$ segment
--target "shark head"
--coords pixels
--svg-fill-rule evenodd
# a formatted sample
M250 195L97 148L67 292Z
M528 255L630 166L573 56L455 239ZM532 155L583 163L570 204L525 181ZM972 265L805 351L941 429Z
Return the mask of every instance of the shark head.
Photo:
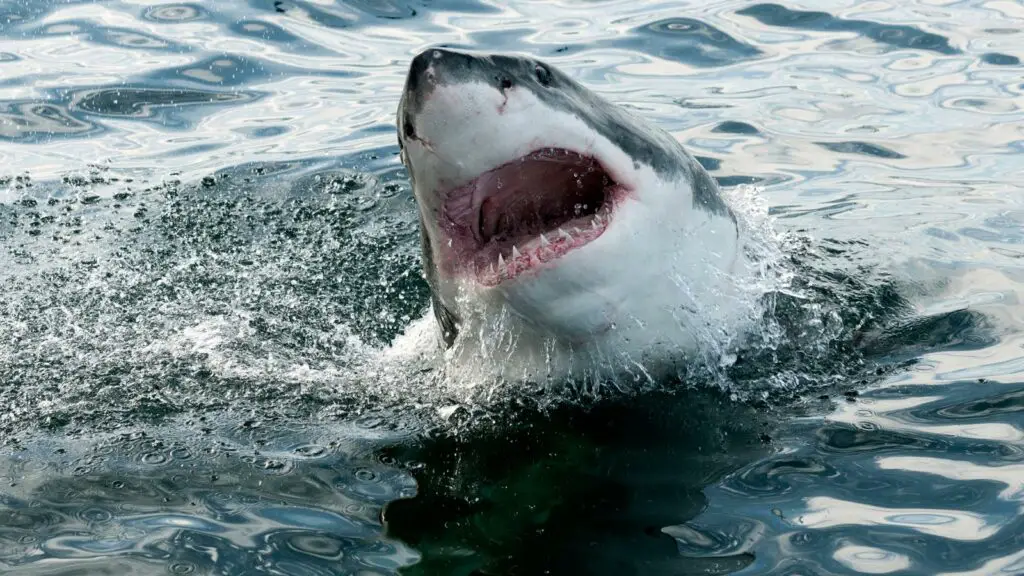
M659 338L657 325L674 316L678 324L712 281L708 274L728 273L737 257L737 222L705 169L669 134L609 102L548 63L524 56L472 53L435 47L418 54L411 63L396 120L402 160L410 175L421 218L424 271L433 294L433 307L448 346L468 331L480 342L513 334L507 346L543 348L585 348L614 334L637 343Z

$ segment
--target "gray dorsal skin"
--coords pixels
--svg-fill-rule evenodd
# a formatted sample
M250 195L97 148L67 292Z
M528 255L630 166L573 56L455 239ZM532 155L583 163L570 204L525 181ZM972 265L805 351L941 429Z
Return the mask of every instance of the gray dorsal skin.
M429 91L422 79L428 66L435 65L435 83L440 84L473 81L485 81L499 91L508 84L529 90L547 105L574 114L597 132L613 142L637 163L646 164L662 175L668 177L682 174L694 183L694 205L704 210L736 219L719 195L717 186L701 165L685 149L680 143L665 132L649 130L621 108L606 101L555 67L534 59L515 55L479 54L438 48L426 50L415 57L411 63L398 113L398 136L400 147L404 145L405 131L413 125L412 116L419 112ZM433 59L430 54L439 50L445 55L440 59Z

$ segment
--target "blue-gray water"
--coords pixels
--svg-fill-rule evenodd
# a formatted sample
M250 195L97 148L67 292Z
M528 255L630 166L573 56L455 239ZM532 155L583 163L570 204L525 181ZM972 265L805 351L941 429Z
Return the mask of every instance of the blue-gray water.
M1024 268L1024 9L1019 2L563 2L228 0L197 3L0 0L0 572L15 574L862 574L1024 574ZM430 393L428 376L379 371L372 354L424 310L428 297L419 274L414 204L398 158L393 118L407 63L415 52L434 43L544 56L616 103L634 108L673 132L726 187L749 186L766 206L795 277L793 290L767 295L763 336L714 381L663 382L628 394L589 398L507 397L485 406Z

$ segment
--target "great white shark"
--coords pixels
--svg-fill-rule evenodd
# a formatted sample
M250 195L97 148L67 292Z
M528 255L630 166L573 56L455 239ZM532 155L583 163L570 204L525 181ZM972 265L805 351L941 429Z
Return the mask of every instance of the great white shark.
M533 379L630 375L654 378L657 372L723 352L751 313L741 280L752 271L736 216L703 166L669 133L600 96L550 64L531 57L430 48L413 57L396 114L401 160L408 170L420 218L423 272L431 290L432 325L439 346L454 363L504 378Z

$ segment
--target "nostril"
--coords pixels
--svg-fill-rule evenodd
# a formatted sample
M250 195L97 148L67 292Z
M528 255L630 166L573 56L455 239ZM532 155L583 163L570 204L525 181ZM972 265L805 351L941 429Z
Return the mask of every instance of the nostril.
M412 123L409 118L404 122L403 131L405 137L411 139L416 137L415 131Z

